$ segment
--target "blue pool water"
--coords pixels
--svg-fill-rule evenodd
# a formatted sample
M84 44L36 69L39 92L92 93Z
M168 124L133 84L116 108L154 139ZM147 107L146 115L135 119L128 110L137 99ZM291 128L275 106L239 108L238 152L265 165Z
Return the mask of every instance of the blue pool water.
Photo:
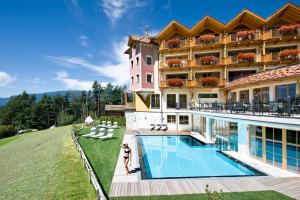
M144 166L147 178L168 178L191 177L206 177L229 176L249 176L258 175L259 172L231 159L219 152L216 146L212 145L205 145L190 136L140 136L140 142L142 153Z

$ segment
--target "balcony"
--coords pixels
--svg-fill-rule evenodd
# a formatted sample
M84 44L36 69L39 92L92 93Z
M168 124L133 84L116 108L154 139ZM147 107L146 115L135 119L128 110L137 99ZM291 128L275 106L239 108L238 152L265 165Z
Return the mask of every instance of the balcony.
M281 62L288 62L299 61L299 53L300 51L297 49L287 49L279 52L271 52L264 55L263 60L265 62L272 62L276 61Z
M160 81L160 88L167 88L171 87L174 88L179 87L177 88L188 87L194 87L196 84L197 83L193 80L184 79L178 78L171 78L173 79L169 79Z
M254 53L248 52L250 53L239 53L236 55L229 56L226 61L227 64L231 64L246 63L253 63L257 61L256 56L256 54Z
M196 46L201 46L199 47L209 46L213 45L220 44L220 39L221 41L220 37L222 36L218 35L209 34L205 35L202 35L196 38L195 37L194 44Z
M237 31L239 32L229 34L229 42L239 42L250 41L257 40L261 39L260 34L261 33L254 30L245 30L243 31Z
M162 43L161 43L160 47L161 51L163 49L175 49L188 47L188 45L189 43L187 39L172 39L165 41L164 39Z
M189 65L189 63L187 59L181 58L170 58L172 59L167 59L166 62L161 62L160 65L160 69L164 69L181 68L188 67Z
M196 58L194 63L192 64L195 64L197 66L203 66L216 65L220 64L220 57L211 55L207 55L209 56L203 56Z
M292 25L285 25L275 28L272 29L264 33L264 39L270 39L291 38L295 37L300 36L300 26L295 24L290 24Z
M197 78L196 81L196 85L197 87L206 88L212 88L223 87L225 84L225 80L223 79L218 78L220 77L203 77L201 78Z

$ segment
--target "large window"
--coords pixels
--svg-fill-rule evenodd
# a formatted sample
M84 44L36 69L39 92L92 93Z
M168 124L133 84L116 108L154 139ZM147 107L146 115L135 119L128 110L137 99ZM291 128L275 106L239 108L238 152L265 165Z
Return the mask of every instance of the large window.
M187 95L185 94L179 94L179 108L187 108Z
M167 123L177 124L176 123L176 115L167 115Z
M198 96L199 99L204 98L218 98L218 94L216 93L199 93Z
M250 71L246 70L248 71L232 71L228 72L228 81L230 82L237 79L247 76L251 75L256 73L256 70L248 70Z
M248 104L249 100L249 90L244 90L240 91L240 101L243 102L247 102Z
M262 159L263 152L262 145L262 127L260 126L252 126L251 124L250 129L250 150L251 156L252 156L257 159Z
M266 161L271 164L276 165L281 167L282 165L282 130L280 129L266 127Z
M179 116L179 124L184 125L188 125L189 123L189 116Z
M292 171L300 173L300 131L287 130L287 169Z
M277 85L276 88L276 100L286 100L288 96L289 97L295 97L296 93L296 84L288 84L284 85Z
M258 88L254 89L253 93L254 92L254 94L253 94L254 96L254 100L257 102L261 102L265 103L269 102L269 87L264 87L262 88Z
M176 108L176 94L167 94L167 108Z
M217 120L215 119L213 123L213 129L212 140L215 141L216 146L221 150L228 151L226 150L238 151L238 127L237 123L233 122L230 122L222 120Z
M236 92L232 92L230 93L231 97L230 97L232 102L236 102L237 98L237 93Z
M151 97L151 108L154 109L159 109L160 107L160 95L158 94L152 94Z

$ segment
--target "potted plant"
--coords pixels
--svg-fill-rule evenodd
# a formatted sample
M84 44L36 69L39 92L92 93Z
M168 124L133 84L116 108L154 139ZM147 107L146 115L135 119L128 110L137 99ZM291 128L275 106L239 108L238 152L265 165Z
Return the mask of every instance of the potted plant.
M256 56L255 53L239 53L237 57L238 57L238 62L246 63L250 62L254 62L255 56Z
M204 87L216 87L218 84L218 78L216 77L204 77L206 78L202 78L201 81L201 85Z
M183 85L183 80L180 78L175 78L168 80L168 85L174 87L182 87Z
M284 36L295 35L297 34L299 25L297 24L292 24L290 25L282 25L278 30L280 34Z
M167 62L168 66L171 67L179 67L181 63L181 60L177 58L173 58L175 59L168 59Z
M252 30L248 31L239 31L237 32L237 36L239 41L247 40L251 40L254 39L255 35L255 30Z
M172 38L174 39L171 39L167 41L170 48L180 47L179 46L179 45L181 42L181 40L177 38Z
M285 49L287 50L280 51L279 54L278 54L281 60L294 60L298 58L299 57L299 53L300 51L297 49Z
M208 45L206 44L211 44L215 42L215 35L211 34L207 34L205 35L201 35L199 38L200 42L205 44Z
M216 58L218 57L212 56L203 56L199 58L200 61L202 65L208 65L217 64L218 59Z

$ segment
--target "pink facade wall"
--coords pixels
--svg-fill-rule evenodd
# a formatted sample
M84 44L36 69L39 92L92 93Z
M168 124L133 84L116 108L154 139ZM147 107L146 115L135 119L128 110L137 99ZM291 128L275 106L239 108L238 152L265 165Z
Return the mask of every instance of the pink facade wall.
M133 65L132 69L130 66L130 83L131 81L131 77L134 77L134 83L130 85L130 89L131 91L147 89L153 89L154 87L154 68L155 60L156 62L158 56L157 53L157 47L156 47L152 45L140 43L136 45L136 50L132 49L132 57L130 60L130 64L131 66L131 61L133 61ZM152 58L152 63L151 65L147 65L146 58L147 60L147 56L153 57ZM152 83L147 83L147 73L152 75ZM136 84L136 75L139 74L140 78L140 82ZM137 65L136 60L136 56L140 57L139 58L139 65ZM139 51L141 52L139 55Z

